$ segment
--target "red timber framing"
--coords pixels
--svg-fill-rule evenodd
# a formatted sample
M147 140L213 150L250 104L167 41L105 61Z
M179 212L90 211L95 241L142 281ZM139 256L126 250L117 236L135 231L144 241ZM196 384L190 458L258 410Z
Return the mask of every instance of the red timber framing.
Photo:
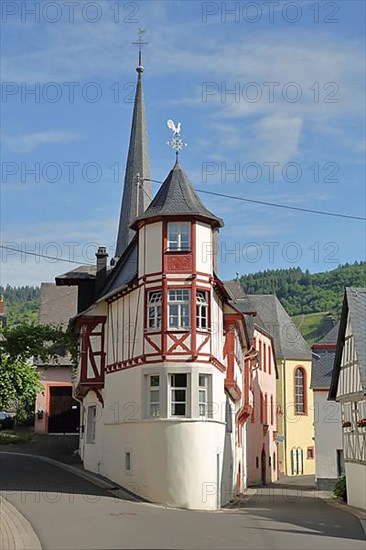
M239 400L242 394L242 390L238 385L235 379L235 364L236 360L235 351L235 346L236 332L242 337L240 329L244 319L240 313L224 314L225 341L224 348L224 356L227 360L227 373L225 381L225 388L234 400ZM244 365L239 365L240 369L242 369Z
M106 354L105 351L105 328L106 316L84 316L79 318L77 322L80 329L80 377L78 387L78 394L81 395L90 390L93 390L100 395L98 391L104 387L105 361ZM98 349L93 349L92 340L95 336L99 341ZM90 364L93 374L91 377L87 369Z
M105 370L106 374L113 373L123 369L132 368L142 364L148 365L164 362L174 363L178 360L185 362L194 361L200 364L210 364L222 372L227 371L226 366L211 354L211 348L209 353L202 351L211 338L212 317L211 312L212 292L214 288L220 299L230 298L222 282L210 273L198 272L196 263L197 229L196 218L187 216L177 216L174 221L186 221L191 223L191 251L177 252L168 251L167 225L169 221L160 217L154 218L140 224L145 226L158 221L162 221L162 243L161 247L162 271L143 274L132 281L129 285L106 300L110 303L124 296L128 299L127 295L138 288L144 287L143 340L142 354L134 357L134 349L125 350L123 341L122 356L128 358L118 362L114 356L113 362L107 365ZM169 289L183 289L190 289L191 295L191 326L189 330L170 330L168 324L168 295ZM161 330L148 330L147 307L148 293L160 290L162 294L162 315ZM197 290L206 291L209 305L208 312L208 330L197 329L196 310ZM198 346L197 335L204 335ZM159 341L152 338L158 334L162 335ZM147 354L147 344L153 349ZM190 336L191 343L186 342ZM146 237L143 244L146 248Z

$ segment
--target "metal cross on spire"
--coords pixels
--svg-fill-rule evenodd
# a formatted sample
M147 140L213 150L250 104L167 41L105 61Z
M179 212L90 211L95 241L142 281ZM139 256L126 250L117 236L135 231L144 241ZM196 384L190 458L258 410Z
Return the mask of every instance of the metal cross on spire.
M144 69L142 65L142 52L143 46L148 44L149 43L143 41L143 36L146 32L146 30L142 28L140 28L138 32L139 34L138 39L137 41L132 43L138 46L139 56L139 63L137 68L137 72L142 73Z

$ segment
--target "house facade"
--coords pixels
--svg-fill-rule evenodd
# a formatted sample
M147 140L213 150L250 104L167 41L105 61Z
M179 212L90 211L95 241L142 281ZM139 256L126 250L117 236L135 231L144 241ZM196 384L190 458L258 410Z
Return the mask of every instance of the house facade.
M250 406L250 413L246 420L246 441L247 485L266 484L277 480L279 475L278 466L277 418L278 409L276 399L276 391L277 369L273 338L267 331L263 322L255 309L250 296L246 295L240 283L235 281L224 283L232 297L234 306L244 314L250 344L250 348L245 357L245 372L247 377L245 381L245 387L248 393L247 401Z
M86 469L102 474L148 500L168 505L194 509L216 509L242 491L246 482L246 468L244 426L248 408L246 401L244 359L249 343L244 316L233 304L227 291L217 275L216 241L223 221L205 208L177 160L154 199L151 202L147 136L142 87L143 67L139 64L137 85L115 258L108 269L106 248L98 249L95 271L83 266L55 279L58 285L78 287L78 313L73 322L80 338L80 360L74 383L74 395L81 403L80 455ZM205 247L213 252L206 258L202 252ZM94 287L94 299L89 298Z
M329 397L340 404L343 438L343 447L348 503L353 506L366 509L366 371L366 346L365 342L366 326L366 288L347 287L345 292L338 336L336 353Z
M48 364L40 363L36 364L42 388L36 396L35 411L35 421L34 428L35 432L41 434L56 433L77 434L79 429L80 404L73 398L72 365L69 355L60 353L56 359L51 360ZM77 293L75 288L58 287L53 283L41 283L39 324L53 324L60 325L66 328L70 319L77 313Z
M276 403L278 414L277 422L278 462L278 473L289 476L296 475L311 475L315 473L314 447L313 392L310 387L311 373L311 350L295 325L275 295L248 295L251 309L260 317L268 334L272 335L276 360L277 373L278 377L276 381Z
M340 404L334 401L328 401L328 397L331 381L336 350L339 327L339 322L318 342L312 345L313 356L312 363L311 390L313 390L314 400L315 457L315 469L316 485L319 490L331 490L338 478L344 474L344 468L342 434Z

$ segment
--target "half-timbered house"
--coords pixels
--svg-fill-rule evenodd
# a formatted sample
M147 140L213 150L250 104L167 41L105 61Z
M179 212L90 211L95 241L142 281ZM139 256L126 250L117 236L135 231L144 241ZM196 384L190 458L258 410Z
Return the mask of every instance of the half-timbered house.
M339 330L332 380L329 395L329 399L334 399L340 403L341 407L344 458L347 488L348 504L366 509L366 336L366 288L347 287L345 292Z
M243 489L245 454L242 433L245 414L244 356L248 348L248 336L243 314L231 303L229 294L217 275L217 240L222 221L204 206L177 160L154 198L151 202L148 147L142 88L142 68L139 64L137 86L116 251L111 268L107 267L107 250L101 246L97 254L96 269L81 267L57 278L57 284L79 286L79 311L73 322L80 336L80 360L75 382L75 396L82 402L80 452L85 468L100 473L147 499L168 505L199 509L216 509Z

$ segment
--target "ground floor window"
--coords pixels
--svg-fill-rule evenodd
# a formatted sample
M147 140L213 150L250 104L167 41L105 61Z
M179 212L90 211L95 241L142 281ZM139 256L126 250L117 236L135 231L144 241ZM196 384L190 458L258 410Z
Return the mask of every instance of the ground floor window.
M302 475L303 473L303 450L300 448L293 448L291 451L291 467L292 475Z
M204 374L199 374L199 416L204 417L210 416L209 415L209 376Z
M181 374L170 374L170 389L171 393L170 397L171 401L171 416L187 416L187 410L188 406L187 397L188 397L187 384L188 375L180 373Z
M148 408L150 417L159 417L160 413L160 379L159 375L151 375L147 378L149 378L149 404Z

